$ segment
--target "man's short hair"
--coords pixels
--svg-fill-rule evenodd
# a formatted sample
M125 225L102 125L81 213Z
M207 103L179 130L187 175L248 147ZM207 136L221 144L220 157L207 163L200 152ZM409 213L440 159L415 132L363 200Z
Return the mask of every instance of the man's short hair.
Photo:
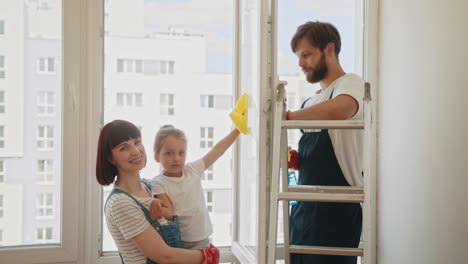
M308 40L311 45L320 49L323 50L326 46L330 42L334 43L336 56L338 56L341 49L341 42L340 35L337 29L332 24L328 23L318 22L320 21L312 22L310 21L300 26L299 26L296 32L291 41L291 49L295 54L298 43L304 38Z

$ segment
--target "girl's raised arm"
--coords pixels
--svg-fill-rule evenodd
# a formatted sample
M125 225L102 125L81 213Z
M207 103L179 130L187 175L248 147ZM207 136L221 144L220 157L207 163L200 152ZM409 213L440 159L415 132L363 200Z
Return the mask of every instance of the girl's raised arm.
M203 158L205 169L209 168L215 161L225 153L228 148L232 145L239 135L241 133L237 130L239 129L235 129L232 131L215 145Z

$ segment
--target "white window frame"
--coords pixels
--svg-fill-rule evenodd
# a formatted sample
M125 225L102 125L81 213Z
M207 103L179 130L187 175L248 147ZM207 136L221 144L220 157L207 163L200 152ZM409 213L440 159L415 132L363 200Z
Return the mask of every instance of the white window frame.
M116 105L119 107L126 107L131 106L131 107L135 106L137 107L142 106L143 102L141 101L143 100L142 93L135 93L121 92L117 92L116 95Z
M88 135L95 133L88 126L87 111L98 110L87 108L96 98L89 96L95 87L87 84L89 77L81 73L82 70L97 66L89 62L94 56L93 49L86 47L93 44L83 40L98 32L90 32L91 25L99 25L95 15L89 18L94 10L87 8L93 4L97 4L101 1L85 0L81 1L62 1L63 35L63 81L62 138L65 143L62 147L61 212L61 238L60 243L40 246L27 246L0 248L0 259L5 263L28 264L33 260L38 263L63 263L74 264L91 262L79 260L79 245L85 248L87 236L85 235L83 223L88 219L83 205L93 202L93 200L87 200L85 183L93 177L83 177L83 175L92 175L92 161L87 159L91 147L83 148L86 144L92 145Z
M54 177L55 179L54 170L54 160L52 159L39 159L41 160L37 160L37 177L36 179L38 184L54 184Z
M56 93L52 91L38 91L37 96L37 101L36 99L37 105L37 112L39 116L55 116L56 102ZM42 107L43 111L39 111Z
M160 96L160 114L164 116L172 116L175 114L175 110L174 103L175 95L172 93L161 93Z
M40 244L43 243L49 243L53 241L53 228L51 227L39 227L37 228L36 229L36 243ZM47 239L47 233L50 229L50 237L51 238ZM42 239L39 239L39 235L43 236L42 237Z
M49 151L54 150L54 142L55 128L51 125L39 125L37 128L37 138L36 142L37 144L36 146L37 150L44 151ZM39 147L39 143L43 143L43 147ZM43 131L43 135L41 135L41 131ZM49 132L51 132L50 138L49 136Z
M55 74L56 72L56 58L52 57L41 57L37 59L37 73L40 74L46 74L44 75L50 74L48 75ZM52 64L53 69L51 70L49 70L49 68Z
M261 248L260 245L266 245L267 233L268 212L266 207L269 196L267 192L267 180L270 166L267 153L270 153L271 131L268 129L271 118L271 111L259 111L259 118L257 135L261 135L259 142L259 149L258 194L257 204L259 209L257 227L258 236L257 243L257 250L245 247L239 243L237 234L239 225L238 216L240 210L238 202L238 195L239 182L234 182L234 193L233 238L232 252L241 263L262 263L266 256L266 248ZM121 262L116 252L102 255L100 250L101 232L101 226L94 223L100 223L103 217L101 204L97 205L94 201L100 201L102 197L102 189L91 176L86 178L88 193L83 202L92 205L88 207L87 231L88 237L85 242L87 246L85 256L90 256L84 262L104 264ZM86 0L88 3L87 18L91 17L87 28L89 40L86 66L89 74L88 86L101 87L103 80L102 72L103 60L103 54L101 34L101 29L104 13L101 1ZM276 29L276 10L277 6L275 0L262 0L259 4L259 28L273 30L262 30L258 47L260 56L259 60L261 64L274 66L276 62L275 44L270 41L275 39ZM366 23L364 31L365 37L365 79L375 86L377 73L377 57L378 0L367 0L365 12ZM90 89L87 95L90 108L95 110L95 116L89 111L88 115L87 145L92 146L97 142L98 132L101 126L102 89ZM258 87L263 87L257 91L259 100L258 109L269 109L274 99L275 85L275 79L272 68L262 67ZM239 22L241 15L238 1L234 1L235 15L235 52L234 56L235 64L233 75L234 86L236 90L234 99L240 96L240 83L239 52L241 45ZM95 159L95 149L90 148L87 152L90 158L86 173L93 175L93 169L91 165ZM234 172L233 179L238 173L238 160L234 157ZM229 252L222 251L222 255L227 256ZM234 261L231 254L231 260L221 259L225 261Z

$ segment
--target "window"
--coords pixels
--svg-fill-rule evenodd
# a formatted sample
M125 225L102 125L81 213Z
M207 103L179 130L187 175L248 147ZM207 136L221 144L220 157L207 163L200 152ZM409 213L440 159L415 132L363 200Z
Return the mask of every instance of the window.
M200 130L200 148L212 148L214 144L214 139L213 141L214 135L214 128L212 127L201 127Z
M214 176L214 168L213 170L214 165L205 170L205 172L203 176L202 175L202 180L209 180L209 181L213 180Z
M53 233L52 227L48 227L44 228L37 228L36 231L36 242L39 243L45 243L52 242L52 237L53 239L52 231Z
M0 79L5 79L5 56L1 55L0 56Z
M55 59L51 57L46 57L48 58L39 58L37 64L37 72L40 74L51 74L55 73Z
M4 196L2 195L0 195L0 218L3 218L4 214Z
M4 20L0 20L0 35L4 35L5 33L5 22Z
M0 91L0 113L5 113L5 93L4 91Z
M38 150L53 150L54 146L54 128L51 126L46 125L44 126L39 126L38 129L37 142L37 146Z
M45 116L50 116L55 114L55 92L47 91L39 91L37 97L37 111L38 115Z
M5 181L5 162L4 160L0 160L0 183L4 183Z
M37 163L37 182L41 184L53 184L54 182L54 165L53 160L38 160Z
M211 191L206 191L205 193L206 205L209 212L212 213L213 211L214 204L213 199L213 192Z
M36 214L37 218L52 218L53 216L54 207L53 202L53 193L41 193L37 195L36 204Z
M0 148L4 148L5 146L5 128L4 126L0 126Z
M4 245L3 244L3 230L0 229L0 246Z
M143 71L143 62L142 60L128 59L117 59L117 72L122 73L122 72L129 73L142 73Z
M161 115L174 115L174 94L161 94L160 97L160 111Z
M200 104L202 108L214 108L214 95L200 95Z
M121 92L117 93L117 106L142 106L142 93L124 93Z

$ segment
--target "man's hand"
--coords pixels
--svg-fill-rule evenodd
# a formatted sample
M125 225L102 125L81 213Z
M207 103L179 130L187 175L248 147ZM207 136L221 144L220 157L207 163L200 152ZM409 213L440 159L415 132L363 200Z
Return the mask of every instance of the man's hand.
M151 202L150 207L150 216L154 219L159 219L163 217L162 211L163 213L163 208L167 208L169 207L160 200L161 199L156 198Z

